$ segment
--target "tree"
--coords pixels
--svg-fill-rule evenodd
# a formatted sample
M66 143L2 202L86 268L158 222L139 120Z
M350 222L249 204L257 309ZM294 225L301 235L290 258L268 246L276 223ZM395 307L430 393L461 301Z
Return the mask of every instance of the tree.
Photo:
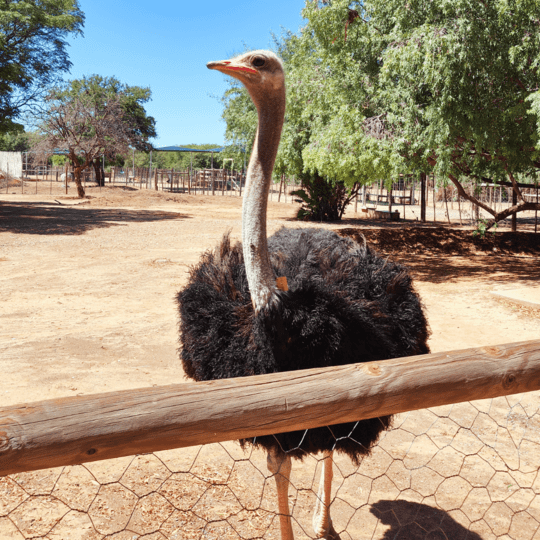
M77 185L79 197L84 197L85 193L81 181L81 173L106 152L113 155L127 152L132 141L133 126L132 121L127 115L121 101L120 96L113 96L102 102L95 100L91 95L82 93L66 100L64 95L53 92L47 98L47 110L40 128L42 138L35 148L38 153L48 155L60 151L65 151L69 157L74 169L74 178Z
M375 181L383 171L394 177L398 172L433 171L454 183L460 194L493 215L489 226L520 211L538 208L537 204L524 201L521 188L532 185L531 177L536 175L540 166L540 96L538 83L540 71L540 2L536 0L515 0L472 3L468 0L366 1L335 0L327 5L308 1L304 13L309 22L304 31L315 42L318 62L324 69L324 89L333 91L331 119L320 123L319 138L326 137L325 145L311 144L304 153L305 161L323 171L327 165L351 168L355 161L366 165L363 175ZM483 181L512 187L517 203L500 213L463 187L466 180L478 186ZM384 136L373 138L366 127L366 119L378 117L384 126Z
M82 34L84 15L79 6L78 0L28 0L24 1L4 0L0 8L0 133L11 131L18 126L15 122L28 106L44 95L45 91L55 83L62 72L68 71L71 65L66 49L68 36L74 34Z
M98 109L104 107L110 100L117 101L122 110L122 120L125 124L124 129L130 147L141 152L149 152L152 148L150 139L156 137L155 119L147 114L144 106L151 98L151 91L149 87L127 86L114 77L103 77L96 74L71 81L63 87L55 90L55 99L67 101L83 98L85 102L91 103ZM104 174L102 161L97 155L92 162L98 184L104 185ZM109 147L105 148L104 153L108 160L115 160L117 151L114 143Z

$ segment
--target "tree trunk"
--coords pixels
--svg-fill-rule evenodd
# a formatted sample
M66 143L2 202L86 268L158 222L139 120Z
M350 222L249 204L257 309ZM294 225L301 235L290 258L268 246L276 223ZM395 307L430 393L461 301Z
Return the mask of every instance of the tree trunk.
M85 196L85 191L81 181L81 175L83 171L84 167L75 167L74 170L74 179L77 187L78 195L79 198L84 198Z
M104 171L101 160L100 158L97 158L93 160L92 164L94 168L95 174L96 183L100 186L104 186L105 185L104 176Z

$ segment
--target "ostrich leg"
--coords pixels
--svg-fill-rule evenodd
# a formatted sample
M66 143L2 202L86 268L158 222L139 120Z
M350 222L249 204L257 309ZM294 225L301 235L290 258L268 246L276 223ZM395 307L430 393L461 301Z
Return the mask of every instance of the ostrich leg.
M291 458L287 454L279 453L275 451L269 451L267 458L267 465L268 469L275 477L278 500L278 506L281 534L281 540L294 540L288 501L288 491L291 468Z
M331 490L333 475L333 451L323 451L322 468L318 496L317 494L315 509L313 517L313 526L316 537L327 540L340 540L339 536L334 530L330 516Z

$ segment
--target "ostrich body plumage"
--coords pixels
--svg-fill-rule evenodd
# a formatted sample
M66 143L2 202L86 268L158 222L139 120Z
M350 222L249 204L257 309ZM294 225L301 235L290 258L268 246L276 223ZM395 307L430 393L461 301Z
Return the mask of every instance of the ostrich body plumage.
M205 253L198 265L191 269L189 283L178 295L181 319L181 357L186 374L197 381L244 376L372 361L427 353L428 331L420 300L412 285L410 275L403 266L382 258L367 246L323 229L283 229L268 239L270 260L275 275L287 277L289 290L278 292L278 300L256 314L253 306L247 282L241 244L232 245L227 234L216 249ZM291 457L302 458L307 453L335 450L349 455L356 464L360 457L367 454L382 432L389 427L392 417L386 417L261 437L244 441L269 450L288 453Z

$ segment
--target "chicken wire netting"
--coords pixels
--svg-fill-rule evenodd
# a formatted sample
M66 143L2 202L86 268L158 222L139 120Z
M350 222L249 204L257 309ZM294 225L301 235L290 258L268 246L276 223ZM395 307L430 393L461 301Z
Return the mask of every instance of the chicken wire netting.
M342 540L417 540L443 540L540 539L540 393L531 393L446 406L397 415L392 429L384 433L370 456L354 467L346 457L335 456L331 511L334 527ZM243 452L237 442L228 442L12 475L0 479L0 540L15 539L79 540L235 539L280 539L275 481L267 470L265 453L254 449ZM296 540L314 537L311 526L323 456L306 456L303 462L293 461L289 499Z

